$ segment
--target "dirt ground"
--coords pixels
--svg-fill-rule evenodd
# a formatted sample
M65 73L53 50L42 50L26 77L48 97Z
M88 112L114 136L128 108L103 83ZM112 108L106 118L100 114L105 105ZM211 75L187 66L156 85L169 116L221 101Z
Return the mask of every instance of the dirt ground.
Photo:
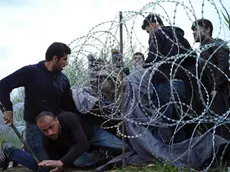
M18 167L14 168L10 168L4 171L5 172L31 172L31 171L26 169L22 167Z
M17 167L12 167L12 161L9 165L9 168L3 172L30 172L32 171L20 165L15 166ZM92 169L75 169L71 168L70 170L70 168L66 169L65 167L64 172L93 172L96 170ZM0 169L0 172L2 172L2 169ZM1 151L1 146L0 148L0 153Z
M17 167L12 167L11 168L12 164L10 164L8 169L3 172L32 172L32 171L20 165L15 166ZM96 170L90 169L92 170L88 169L75 169L71 168L73 169L68 168L67 170L65 167L64 172L93 172ZM1 172L1 168L0 171Z
M31 172L31 170L29 170L26 168L19 166L17 167L9 168L3 172ZM92 172L95 170L86 170L72 169L65 169L64 172Z

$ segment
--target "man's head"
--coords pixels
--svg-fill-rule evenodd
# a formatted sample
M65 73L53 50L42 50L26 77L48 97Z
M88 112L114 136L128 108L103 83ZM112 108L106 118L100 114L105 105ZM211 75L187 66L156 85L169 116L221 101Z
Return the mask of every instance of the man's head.
M117 49L113 49L111 50L112 58L112 64L117 64L122 61L122 56L119 50Z
M213 27L212 23L210 23L212 22L206 19L200 19L194 22L193 23L191 29L193 30L193 34L195 42L201 42L205 39L212 37Z
M68 64L67 59L68 61L68 55L71 54L71 50L66 44L58 42L53 42L48 48L45 55L45 60L51 64L52 71L57 72L61 72L66 65Z
M144 55L140 52L136 52L135 54L134 52L133 58L133 62L134 64L138 64L142 65L144 62Z
M61 128L59 122L55 116L50 112L45 111L43 112L42 112L37 116L35 120L37 125L41 131L42 131L44 135L53 140L57 139L59 134L60 134Z
M151 33L151 31L152 31L156 32L159 28L160 27L164 26L163 22L159 15L151 13L144 19L142 26L142 29L149 33Z

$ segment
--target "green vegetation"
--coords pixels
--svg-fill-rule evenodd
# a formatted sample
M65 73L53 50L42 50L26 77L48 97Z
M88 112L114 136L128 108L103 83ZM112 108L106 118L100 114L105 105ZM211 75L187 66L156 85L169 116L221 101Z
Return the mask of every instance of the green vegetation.
M224 18L226 26L227 26L230 31L230 16L227 10L224 6L225 5L221 4L223 9L222 14Z
M145 167L142 167L128 166L122 169L121 168L113 170L110 170L110 172L179 172L198 172L197 170L191 169L177 169L176 167L169 165L161 163L155 163L157 164L152 164ZM221 167L223 168L218 167L220 168L214 168L207 170L210 172L222 172L227 171L227 167Z
M85 76L87 76L87 66L86 62L82 59L73 59L69 65L65 70L66 75L68 76L70 80L71 86L79 85L83 85L87 84L87 80L86 80ZM171 165L165 164L158 162L153 162L155 163L149 165L145 167L142 167L128 166L124 168L116 168L110 171L113 172L176 172L178 171L183 172L187 171L194 172L197 170L189 169L181 169L179 170L175 167ZM23 116L23 105L24 97L23 88L18 88L12 97L12 101L14 105L14 121L16 125L17 126L21 125L21 127L24 123ZM21 143L11 128L7 127L4 125L0 125L0 144L4 141L8 141L12 143L18 147L21 146ZM230 16L228 12L225 8L226 7L222 6L223 8L222 14L226 25L229 29L230 31ZM131 65L130 61L130 57L132 57L132 52L130 51L129 50L124 59L125 64L130 67ZM210 172L218 172L227 171L226 167L220 167L218 168L214 168L207 170ZM133 49L137 49L136 45ZM1 113L0 111L0 115L2 115Z
M139 167L129 166L125 168L121 169L113 170L110 171L113 172L178 172L178 169L174 167L169 165L157 164L153 164L151 165L150 165L146 167Z

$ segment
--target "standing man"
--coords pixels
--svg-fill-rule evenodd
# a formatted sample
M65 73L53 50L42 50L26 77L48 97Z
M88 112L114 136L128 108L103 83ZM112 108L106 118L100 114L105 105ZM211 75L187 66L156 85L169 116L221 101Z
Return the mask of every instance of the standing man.
M38 114L43 111L50 111L56 114L60 113L62 111L71 111L76 110L74 103L72 99L69 80L62 72L63 69L67 64L68 55L71 54L71 50L66 44L58 42L53 42L48 48L45 54L45 61L42 61L37 64L25 66L4 78L0 82L0 105L4 107L5 110L4 115L4 120L6 124L11 125L13 121L13 106L10 100L10 93L14 88L23 87L25 88L24 116L26 122L26 141L34 153L41 161L49 158L43 146L43 137L42 133L37 126L35 122L35 119Z
M193 30L193 34L195 42L200 42L200 47L204 47L208 45L211 46L200 54L199 65L200 68L199 71L203 70L203 74L200 76L202 82L209 93L211 106L207 113L211 116L222 115L229 109L229 102L228 104L229 92L228 88L229 80L228 82L229 74L229 50L223 40L219 39L212 39L213 26L210 20L204 19L200 19L193 22L191 29ZM229 140L230 140L230 133L228 128L228 124L220 126L216 130L216 134L220 135Z
M160 65L153 75L153 81L156 85L156 89L160 100L160 107L164 107L159 111L163 114L159 114L161 122L167 123L171 123L172 121L166 119L165 117L170 118L174 118L181 119L183 114L182 115L183 108L180 103L174 104L170 103L171 101L186 102L185 90L186 88L185 83L188 79L186 73L177 66L180 62L179 56L183 56L183 63L180 64L187 70L192 70L195 65L195 60L192 58L185 55L192 49L189 43L184 37L184 32L181 28L177 27L169 26L164 26L162 19L159 15L150 13L144 20L142 25L142 29L149 33L149 51L148 56L145 62L149 68L154 64L158 64ZM174 131L174 127L168 127L164 128L159 128L159 132L164 142L169 143L170 141L177 142L183 141L186 137L185 132L180 129L174 139L175 140L171 140ZM172 71L172 75L170 77L170 71ZM172 109L176 106L176 110ZM159 105L155 106L158 107ZM190 131L187 132L190 133Z

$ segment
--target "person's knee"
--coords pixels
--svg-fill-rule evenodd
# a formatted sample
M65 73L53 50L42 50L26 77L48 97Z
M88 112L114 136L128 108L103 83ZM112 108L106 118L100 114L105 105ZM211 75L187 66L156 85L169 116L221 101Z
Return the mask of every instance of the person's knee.
M11 153L13 152L11 151L14 151L16 149L13 145L8 142L3 142L2 145L2 150L5 155L9 158Z

